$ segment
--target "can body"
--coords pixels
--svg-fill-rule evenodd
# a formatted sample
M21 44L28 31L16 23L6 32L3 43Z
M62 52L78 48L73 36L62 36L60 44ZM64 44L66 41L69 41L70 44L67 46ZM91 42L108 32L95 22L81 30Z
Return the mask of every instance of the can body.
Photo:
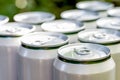
M1 64L0 71L0 80L17 80L17 74L18 66L17 68L18 64L18 60L17 62L18 57L17 52L18 54L18 49L20 45L19 38L11 38L7 37L9 38L5 37L7 38L3 37L4 38L0 37L0 44L1 42L0 47L0 66Z
M96 21L90 21L88 22L84 22L86 29L96 29L98 27L96 25Z
M20 68L19 76L19 80L52 80L52 69L53 65L51 64L53 64L53 60L56 58L57 54L57 53L56 49L46 50L37 50L29 49L22 47L20 49L19 56L19 60L21 61L19 61L21 65L20 64L19 70Z
M19 51L19 63L20 61L19 70L20 68L19 73L19 80L53 80L52 78L53 60L56 58L57 54L57 49L58 47L68 43L68 37L64 35L59 33L45 32L37 32L33 33L26 35L23 37L22 36L21 43L22 43Z
M116 64L116 80L120 80L120 75L119 77L120 71L119 72L120 69L120 61L119 63L120 59L119 57L120 55L120 51L119 46L120 48L120 43L115 44L107 45L107 47L109 47L111 51L111 54Z
M114 76L115 69L115 65L113 60L112 59L112 58L108 60L101 63L89 64L76 64L66 63L57 59L55 60L54 65L54 80L99 80L97 79L102 80L115 80L115 74Z

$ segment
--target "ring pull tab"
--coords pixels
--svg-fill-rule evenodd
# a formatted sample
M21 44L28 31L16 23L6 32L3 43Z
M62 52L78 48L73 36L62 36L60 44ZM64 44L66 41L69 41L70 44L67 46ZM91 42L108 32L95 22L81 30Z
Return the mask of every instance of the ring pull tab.
M11 33L21 32L20 31L22 30L18 28L9 28L5 31Z
M89 48L83 47L78 49L74 48L74 52L79 55L88 55L92 52L88 49Z
M111 25L116 26L120 26L120 21L115 21L111 22Z
M32 44L37 45L42 45L46 43L46 42L39 40L34 41Z
M100 33L95 33L94 32L93 37L99 39L104 39L108 37L108 35L107 34L103 32L104 33L98 32Z

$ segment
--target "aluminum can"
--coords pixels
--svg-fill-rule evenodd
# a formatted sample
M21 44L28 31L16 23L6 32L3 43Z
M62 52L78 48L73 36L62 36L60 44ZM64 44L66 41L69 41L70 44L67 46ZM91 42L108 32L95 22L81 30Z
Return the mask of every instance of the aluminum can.
M53 32L57 32L66 34L69 38L69 43L75 43L79 42L78 39L77 33L80 31L85 29L85 27L83 23L78 21L72 20L58 19L60 20L57 20L46 22L41 25L41 28L45 31Z
M93 11L85 10L80 10L75 9L71 10L64 11L61 13L61 17L65 19L70 19L84 22L86 29L89 29L94 28L92 29L96 28L96 23L95 25L96 22L95 21L99 18L100 18L99 14L97 12Z
M26 12L17 14L14 16L14 20L18 22L27 23L34 25L36 28L35 32L36 31L41 31L41 26L40 28L41 23L53 20L55 19L55 15L51 13L47 12L39 11L34 11L32 12Z
M18 80L17 75L18 70L19 72L18 65L19 65L18 62L18 51L20 44L20 40L21 36L26 34L29 33L34 30L35 27L34 27L31 25L21 23L11 22L9 23L3 24L0 28L0 63L1 67L0 68L0 80Z
M102 44L106 46L111 50L111 54L116 64L116 80L120 80L120 75L119 77L120 71L119 72L120 68L120 61L119 63L120 59L118 56L120 56L120 48L119 50L120 44L120 32L116 30L110 29L96 29L94 30L87 30L83 32L78 33L79 39L81 42L85 42L94 43Z
M82 2L78 2L76 5L77 8L79 9L90 10L99 12L100 16L102 17L106 17L107 15L107 10L108 10L114 7L114 4L108 2L98 1L80 1Z
M19 68L20 66L19 80L53 80L52 77L53 62L57 55L57 48L68 43L68 38L67 36L60 33L44 32L35 32L33 33L32 33L28 35L23 36L21 42L22 40L22 44L19 51L19 60L20 64Z
M79 43L75 44L70 44L62 47L58 49L58 57L59 58L55 59L54 64L54 79L52 80L99 80L97 79L102 80L115 80L115 64L113 60L110 56L110 52L109 48L106 47L102 45L87 43Z
M98 28L102 28L111 29L119 30L120 32L120 18L114 17L107 17L99 19L96 21L96 23Z
M0 15L0 25L7 23L9 20L10 19L6 16L2 15Z
M119 17L120 19L120 7L117 7L113 8L107 11L108 16L113 17Z

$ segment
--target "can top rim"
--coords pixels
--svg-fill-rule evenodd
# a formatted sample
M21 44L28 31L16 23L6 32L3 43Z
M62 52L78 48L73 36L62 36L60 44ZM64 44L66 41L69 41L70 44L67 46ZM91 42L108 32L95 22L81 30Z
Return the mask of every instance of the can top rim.
M26 23L33 24L38 24L48 21L54 20L55 19L55 15L51 13L42 11L35 11L33 12L25 12L17 14L14 16L14 20L18 22Z
M41 28L46 31L55 32L66 33L70 33L77 32L81 30L85 29L85 27L83 23L81 22L76 21L74 20L70 20L61 19L57 20L46 22L41 25Z
M0 15L0 24L4 24L8 22L9 21L9 17L2 15Z
M31 33L22 37L21 42L23 45L27 45L25 46L36 48L34 47L39 48L43 48L58 47L68 43L68 39L69 40L67 36L61 33L49 32L33 32L35 33Z
M98 1L80 1L82 2L78 2L76 5L77 8L82 9L90 10L97 11L105 11L114 7L114 4L110 3L111 2Z
M103 18L99 19L96 21L97 27L102 28L107 28L111 29L120 30L120 19L116 17L105 17L107 18Z
M120 7L114 7L116 8L109 9L107 12L108 15L114 17L120 17L119 13L120 15Z
M61 18L65 19L69 19L74 20L86 22L87 21L92 21L97 19L101 17L100 16L98 12L87 10L82 10L74 9L70 9L72 10L68 10L64 11L60 14Z
M102 45L90 43L78 43L74 44L70 44L63 46L58 49L58 56L64 58L66 60L81 61L95 61L104 59L110 56L110 49ZM94 52L90 54L85 54L87 53L84 54L80 53L82 54L78 54L79 52L78 50L78 53L77 53L73 51L76 47L77 49L79 47L83 47L88 48L91 52L95 50L99 52L98 53L94 53ZM67 54L68 53L70 54Z
M78 33L78 39L82 42L96 43L101 44L111 44L115 43L120 42L120 32L116 30L110 29L87 29L89 30L85 30Z
M23 23L14 22L10 22L2 25L1 26L3 27L0 27L0 36L3 37L1 36L6 37L4 36L11 37L15 37L19 36L17 37L22 36L35 30L35 26L29 24Z

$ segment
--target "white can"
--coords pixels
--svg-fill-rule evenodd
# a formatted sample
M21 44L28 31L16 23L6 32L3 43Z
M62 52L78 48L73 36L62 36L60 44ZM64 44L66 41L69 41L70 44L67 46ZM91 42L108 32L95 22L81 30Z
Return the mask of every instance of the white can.
M119 50L120 44L120 32L116 30L108 29L97 29L93 30L89 30L83 31L79 33L78 34L79 40L82 42L87 42L94 43L103 44L107 46L111 51L111 54L116 64L116 80L120 80L120 75L119 77L120 71L119 72L120 68L120 57L119 59L120 53L120 48Z
M54 62L54 79L52 80L115 80L115 64L113 60L110 56L110 50L106 47L102 45L94 44L84 43L80 43L82 44L70 44L62 47L58 49L58 57Z
M82 30L86 28L85 27L83 23L81 22L76 21L72 20L58 19L60 20L57 20L46 22L41 25L41 28L45 31L54 32L58 32L66 34L69 38L69 43L75 43L79 42L78 39L77 33Z
M0 25L7 23L9 21L9 17L2 15L0 15Z
M61 13L61 17L65 19L70 19L79 21L83 21L85 25L86 29L91 29L92 27L92 29L96 28L96 22L95 21L100 17L98 13L94 11L84 10L79 10L75 9L73 10L68 10Z
M20 45L20 38L21 36L30 32L34 30L35 27L34 27L30 25L21 23L11 22L12 23L7 23L2 25L0 28L0 66L1 64L0 71L0 80L17 80L17 73L19 69L18 68L19 64L18 63L18 49Z
M41 31L41 29L40 24L44 22L50 21L55 19L55 15L51 13L47 12L39 11L35 11L31 12L26 12L17 14L14 16L14 20L18 22L27 23L31 24L35 26L36 26L36 30L34 31Z
M115 17L119 17L120 19L120 7L117 7L113 8L107 11L108 16Z
M99 19L96 21L96 23L98 28L102 28L111 29L119 30L120 32L120 18L114 17L107 17Z
M21 47L19 51L19 57L20 67L19 65L20 71L19 76L19 80L53 80L52 77L53 62L57 55L57 48L68 43L68 38L67 36L60 33L44 32L34 32L36 33L32 33L23 37L22 39L22 43Z
M98 1L80 1L82 2L78 2L76 5L77 8L79 9L90 10L99 12L100 16L102 17L106 17L107 15L107 10L108 10L114 7L114 4L108 2Z

